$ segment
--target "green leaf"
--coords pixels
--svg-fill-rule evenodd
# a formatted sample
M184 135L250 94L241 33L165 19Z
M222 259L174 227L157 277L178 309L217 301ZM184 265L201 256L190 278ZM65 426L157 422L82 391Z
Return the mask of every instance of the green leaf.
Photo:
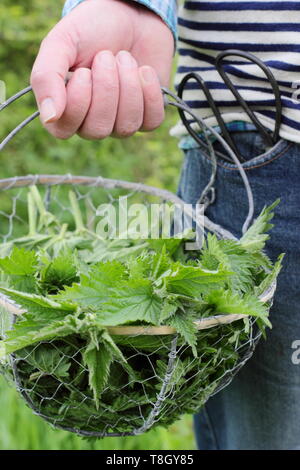
M172 316L176 313L178 309L182 308L180 301L172 300L168 300L168 298L167 297L164 301L160 316L160 324L163 324L168 318Z
M103 391L107 385L110 373L110 366L113 359L113 355L111 350L104 342L100 342L97 346L94 343L94 341L90 341L87 346L83 353L83 360L84 364L88 367L89 373L89 385L93 393L94 398L97 410L99 407L99 402L101 395Z
M65 349L61 351L49 344L42 343L34 348L23 348L18 354L18 359L24 359L38 371L32 375L30 380L37 379L42 376L50 375L63 380L69 377L69 370L71 366L70 358L64 354L66 353Z
M204 248L201 255L201 265L207 268L216 268L221 265L229 271L234 273L228 281L231 289L240 292L244 292L251 291L254 286L255 277L254 274L261 266L265 266L267 263L267 258L261 253L249 253L239 242L232 240L218 240L215 235L208 234Z
M265 233L274 226L268 222L274 217L273 209L279 204L280 200L278 198L273 204L269 206L264 208L261 213L240 240L241 245L249 252L255 252L263 249L265 245L265 242L269 239L269 235Z
M260 268L260 263L264 263L264 261L257 259L254 253L250 253L242 247L239 243L232 240L220 240L219 243L220 248L227 257L227 261L226 268L234 272L234 274L231 278L229 283L232 289L241 292L245 292L253 290L254 282L254 274L257 269Z
M258 296L262 294L266 291L277 278L282 268L282 261L284 257L284 254L280 254L273 268L266 276L259 286L255 287L255 294Z
M179 246L183 243L183 239L179 237L175 238L155 239L151 239L147 240L147 242L150 248L154 250L155 252L160 253L164 250L171 256L175 253Z
M34 276L36 272L38 263L38 259L36 254L32 251L27 250L23 248L19 248L15 246L12 250L9 256L4 258L0 259L0 268L3 272L9 276L9 283L13 288L27 292L36 292L36 280Z
M88 327L85 322L78 319L72 315L69 315L61 320L53 321L48 324L48 325L40 327L40 325L30 319L30 317L19 323L16 323L13 329L7 332L7 339L0 341L0 359L8 354L13 353L25 347L33 345L42 341L48 341L50 340L64 337L74 333L78 333L81 331L85 331Z
M37 255L33 251L29 251L23 248L14 247L10 255L6 258L0 259L0 267L6 274L13 275L18 275L22 276L27 275L31 275L35 274L38 263Z
M250 316L259 317L267 326L271 327L271 323L268 319L268 309L257 297L251 294L246 294L241 296L228 290L217 290L209 293L204 298L208 305L214 309L214 314L242 314Z
M77 273L76 261L74 253L69 249L65 249L67 250L62 251L58 256L48 262L41 270L40 279L40 283L42 290L46 293L53 294L60 290L64 288L64 286L69 286L73 283L79 280Z
M65 302L57 302L49 298L33 294L18 291L11 289L0 287L0 292L4 293L8 297L12 300L16 302L22 309L24 309L34 317L37 322L43 323L47 323L52 320L61 318L70 313L75 312L76 308L72 304Z
M232 273L222 269L215 271L211 271L205 270L200 267L184 266L178 263L173 267L174 271L172 273L164 277L165 284L168 292L181 294L193 297L198 297L203 293L220 286L224 285L224 282L229 279Z
M126 266L117 261L110 261L112 262L98 263L91 267L89 274L82 274L80 277L80 283L75 284L71 287L66 287L65 290L53 297L59 301L65 301L85 307L91 308L96 310L101 308L102 305L110 294L110 289L114 287L125 278L126 272Z
M220 264L227 267L229 266L229 262L228 257L221 248L220 242L214 234L208 233L201 252L200 258L201 264L204 269L211 270L217 270Z
M197 342L197 330L193 322L193 318L185 314L181 313L169 317L166 323L176 329L177 332L182 336L189 346L191 346L193 354L196 358L197 354L197 350L196 348Z
M102 305L101 321L103 325L111 326L120 325L130 322L143 321L154 325L158 324L163 303L162 300L154 291L151 281L146 279L139 279L135 280L129 280L118 285L118 287L110 290L110 296Z
M92 251L90 253L86 253L84 259L86 263L104 262L116 260L122 260L126 261L130 256L137 256L143 252L147 245L144 240L133 244L128 240L117 240L119 239L111 241L107 240L102 241L98 239L94 244Z

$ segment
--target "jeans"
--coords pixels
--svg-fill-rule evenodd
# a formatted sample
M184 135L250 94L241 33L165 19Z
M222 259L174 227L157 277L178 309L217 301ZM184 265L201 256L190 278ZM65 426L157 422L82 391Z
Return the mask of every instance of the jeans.
M210 398L202 410L194 416L194 426L198 448L203 450L220 449L268 450L279 449L300 449L300 250L300 145L282 140L271 149L265 152L262 139L256 131L233 133L238 148L246 160L243 164L254 194L255 216L261 211L264 205L269 205L280 196L281 202L277 207L266 251L273 260L282 252L286 253L273 305L269 317L274 328L267 330L267 340L261 339L252 357L235 377L230 385L214 396ZM248 206L245 189L240 175L235 165L219 157L217 176L215 184L216 194L215 202L207 208L206 215L212 220L230 231L240 238L242 226L247 214ZM211 160L201 148L186 150L178 192L179 196L187 202L195 204L211 176ZM222 151L221 145L217 142L216 149Z

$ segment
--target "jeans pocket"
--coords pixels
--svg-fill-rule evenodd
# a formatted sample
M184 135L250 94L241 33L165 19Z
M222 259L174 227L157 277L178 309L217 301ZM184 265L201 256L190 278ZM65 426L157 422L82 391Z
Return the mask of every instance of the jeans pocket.
M245 161L240 162L244 170L249 170L267 165L273 161L283 157L287 154L293 143L283 139L280 140L270 148L263 150L264 146L261 136L256 132L247 132L234 133L239 134L235 139L238 149L245 158ZM230 163L227 159L220 157L217 160L218 165L229 170L238 170L238 166L234 163ZM221 144L219 142L215 145L215 149L224 154L224 150Z

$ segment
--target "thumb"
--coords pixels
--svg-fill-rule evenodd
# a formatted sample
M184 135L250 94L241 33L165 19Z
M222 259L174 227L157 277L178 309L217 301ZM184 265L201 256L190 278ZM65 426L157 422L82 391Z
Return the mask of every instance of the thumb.
M69 37L66 37L54 29L49 34L42 42L40 49L32 70L31 77L31 83L36 99L40 113L41 119L44 124L59 120L65 110L67 99L65 80L69 71L76 59L76 48Z

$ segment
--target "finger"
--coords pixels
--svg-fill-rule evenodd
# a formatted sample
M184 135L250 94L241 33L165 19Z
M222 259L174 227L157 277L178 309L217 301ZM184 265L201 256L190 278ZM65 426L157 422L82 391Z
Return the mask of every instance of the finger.
M144 115L143 122L142 126L140 130L147 131L153 130L159 126L163 122L165 113L164 110L164 102L159 80L157 74L153 68L149 66L144 66L139 68L139 73L141 81L143 93L144 101Z
M70 37L63 33L59 27L57 27L49 33L42 43L31 73L31 83L40 112L41 121L45 124L60 119L65 110L67 98L65 84L65 79L70 68L74 65L76 58L76 47Z
M120 86L118 110L114 130L114 137L127 137L139 130L143 122L143 94L138 72L138 68L137 63L128 51L120 51L117 55L117 60L119 76L119 86Z
M91 70L86 68L78 68L72 75L67 85L67 102L65 110L61 118L58 121L45 125L49 132L57 138L64 139L68 139L76 133L82 124L88 112L90 106L92 94L92 85Z
M80 137L91 139L102 139L108 136L112 133L114 126L118 107L119 95L119 84L118 71L115 56L109 51L102 51L95 56L92 67L92 102L87 116L79 132Z

